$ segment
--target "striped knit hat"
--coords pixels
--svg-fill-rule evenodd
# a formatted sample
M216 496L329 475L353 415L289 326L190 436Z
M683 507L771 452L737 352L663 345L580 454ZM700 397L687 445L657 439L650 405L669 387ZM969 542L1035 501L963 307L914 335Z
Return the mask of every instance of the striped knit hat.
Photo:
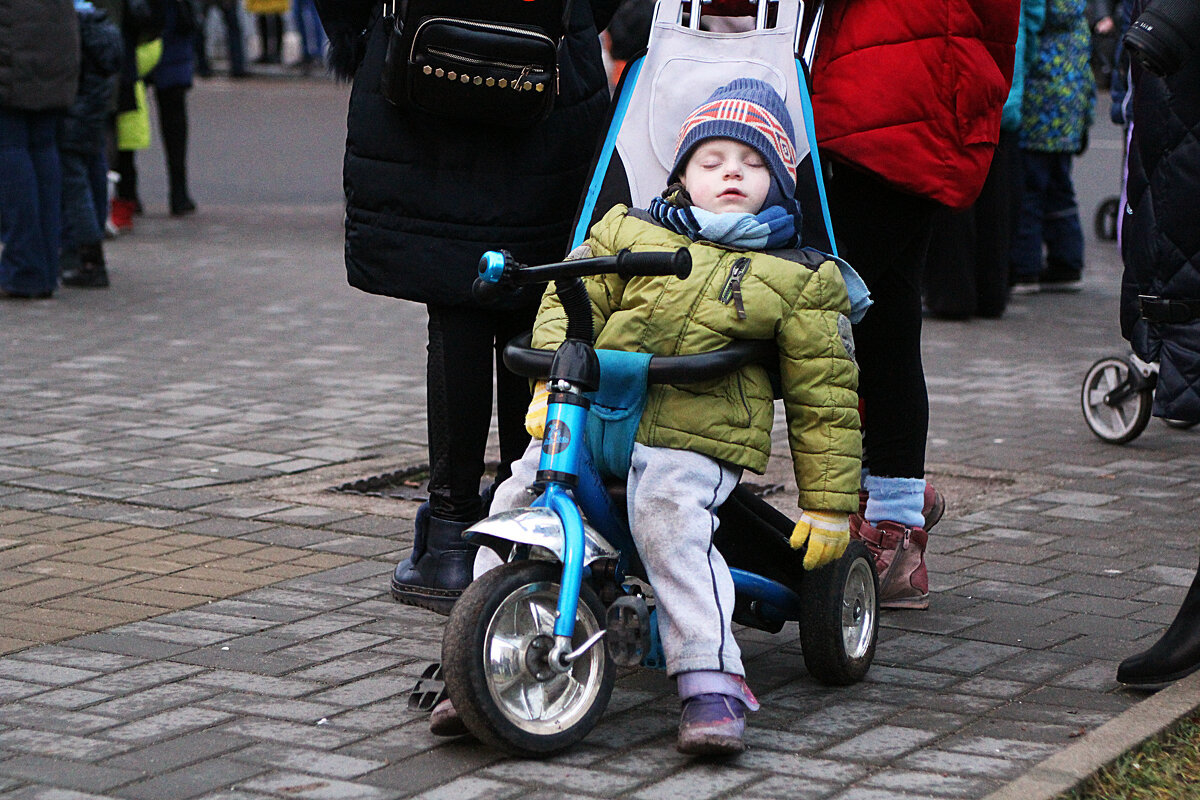
M796 188L797 157L793 124L784 101L770 85L758 79L739 78L715 90L711 96L688 116L681 127L675 150L675 161L668 183L676 182L684 171L689 157L696 146L705 140L718 137L732 139L752 147L762 155L774 180L785 198L793 198Z

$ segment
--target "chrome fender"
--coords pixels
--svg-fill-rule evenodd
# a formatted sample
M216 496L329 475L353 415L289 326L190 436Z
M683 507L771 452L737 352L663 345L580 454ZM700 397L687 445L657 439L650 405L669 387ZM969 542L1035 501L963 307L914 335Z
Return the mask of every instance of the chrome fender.
M462 535L469 540L479 533L518 543L541 547L555 554L559 561L564 560L564 530L558 515L550 509L537 507L525 507L495 514L469 527ZM585 521L584 526L585 548L583 561L585 565L602 558L617 558L620 552Z

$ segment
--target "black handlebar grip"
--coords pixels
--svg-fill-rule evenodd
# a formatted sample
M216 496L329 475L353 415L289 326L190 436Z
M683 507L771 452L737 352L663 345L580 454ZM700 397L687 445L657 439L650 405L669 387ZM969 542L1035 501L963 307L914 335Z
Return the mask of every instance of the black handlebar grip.
M485 280L481 278L476 278L472 285L472 295L477 302L482 305L489 305L493 303L503 295L511 293L511 291L497 284Z
M637 275L673 275L680 279L687 278L690 274L692 263L690 253L687 248L680 248L673 252L633 252L623 249L616 257L617 272L624 276Z

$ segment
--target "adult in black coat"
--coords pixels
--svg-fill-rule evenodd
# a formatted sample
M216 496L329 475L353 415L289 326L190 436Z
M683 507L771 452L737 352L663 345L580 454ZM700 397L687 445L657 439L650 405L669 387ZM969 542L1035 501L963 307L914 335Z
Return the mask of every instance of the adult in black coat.
M1182 64L1168 75L1154 74L1133 58L1132 86L1133 120L1129 151L1125 212L1122 216L1121 246L1125 269L1122 285L1121 330L1140 358L1160 364L1153 413L1157 416L1189 422L1200 422L1200 226L1197 222L1196 199L1200 194L1200 49L1193 45L1200 37L1200 6L1162 3L1161 12L1181 12L1171 19L1185 35ZM1199 570L1174 622L1150 649L1126 659L1118 669L1117 680L1130 685L1151 686L1175 680L1200 668L1200 574ZM1135 21L1144 8L1158 10L1160 0L1138 3L1133 12Z
M391 582L395 599L446 614L471 577L474 550L459 534L487 510L479 492L491 419L493 368L496 375L501 481L529 441L522 422L530 396L527 382L507 371L498 358L506 341L531 326L541 292L528 291L486 308L476 304L470 293L481 254L502 247L526 264L561 260L569 243L569 232L608 109L609 96L598 37L619 0L574 0L560 56L559 93L550 117L536 126L519 129L447 121L394 106L380 95L380 81L391 25L379 0L318 0L318 11L330 41L330 61L338 76L352 80L343 182L347 199L345 257L349 283L364 291L424 303L429 313L427 374L430 500L418 513L412 555L398 566ZM397 2L397 16L404 18L404 2Z
M75 99L80 67L80 46L78 21L71 0L0 0L0 244L0 297L25 299L50 298L57 285L61 216L61 170L57 145L57 130L62 114Z

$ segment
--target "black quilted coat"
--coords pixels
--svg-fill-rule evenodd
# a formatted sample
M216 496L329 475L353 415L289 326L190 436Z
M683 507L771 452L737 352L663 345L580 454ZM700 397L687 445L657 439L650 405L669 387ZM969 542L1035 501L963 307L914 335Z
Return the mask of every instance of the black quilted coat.
M1129 159L1127 190L1128 203L1122 222L1122 253L1125 266L1122 290L1121 313L1122 332L1142 359L1159 362L1160 370L1153 414L1170 419L1200 421L1200 51L1193 50L1178 72L1164 79L1134 66L1133 127ZM1144 317L1139 307L1138 295L1151 296Z
M346 197L345 256L349 284L368 292L443 306L473 305L470 290L482 252L503 247L528 264L560 260L566 253L571 225L608 109L609 95L596 31L607 23L618 0L574 0L569 30L560 59L560 94L550 118L535 127L519 130L449 122L399 109L382 98L378 87L388 38L379 0L320 0L317 7L331 42L331 60L339 77L353 78L343 176ZM508 302L534 308L541 296L535 291Z

